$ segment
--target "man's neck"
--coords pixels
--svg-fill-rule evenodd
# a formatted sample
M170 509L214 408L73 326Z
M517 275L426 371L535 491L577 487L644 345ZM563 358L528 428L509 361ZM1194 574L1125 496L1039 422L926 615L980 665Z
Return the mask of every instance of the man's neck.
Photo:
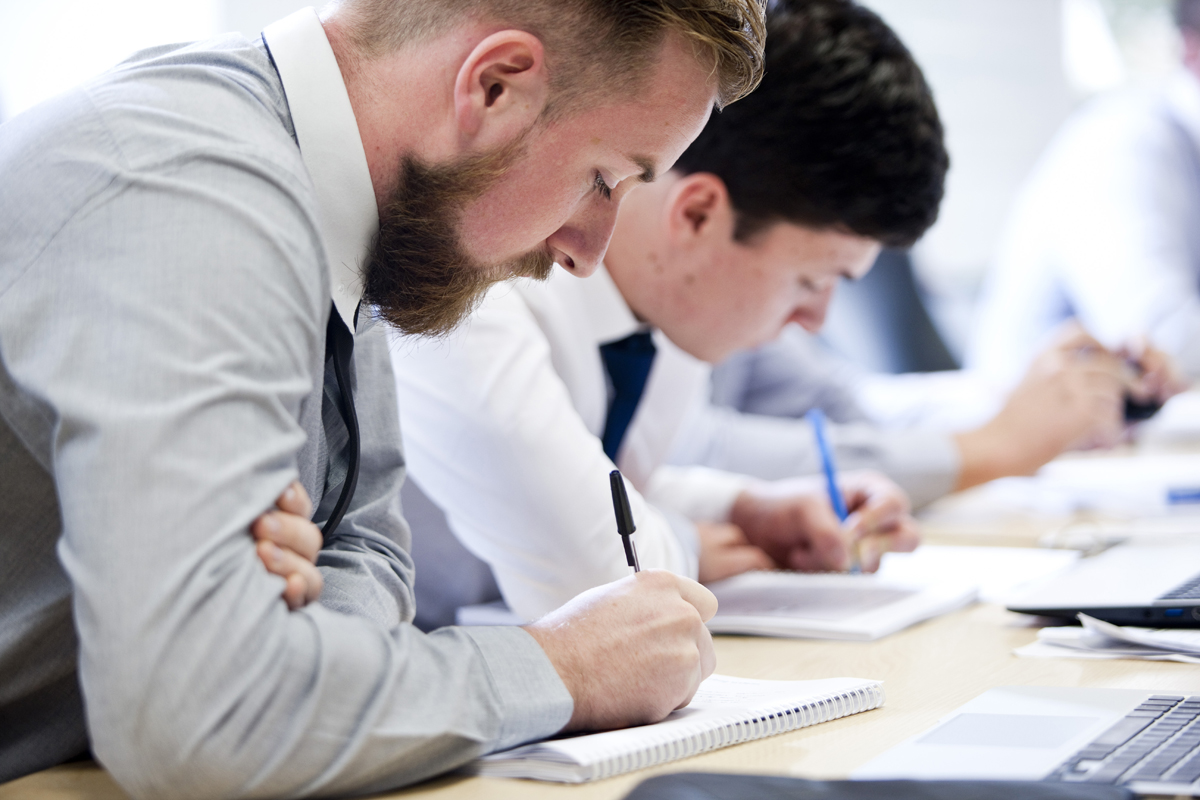
M364 56L359 52L342 20L335 15L322 22L341 70L360 131L377 200L381 206L394 189L403 158L412 156L426 163L441 163L453 157L458 136L453 105L453 88L458 67L468 54L477 31L464 27L430 41L409 45L395 52L373 57Z

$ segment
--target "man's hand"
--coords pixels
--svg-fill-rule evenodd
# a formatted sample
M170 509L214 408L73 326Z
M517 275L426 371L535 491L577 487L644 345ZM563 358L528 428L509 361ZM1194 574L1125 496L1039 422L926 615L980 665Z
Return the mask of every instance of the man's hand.
M1122 355L1110 352L1075 323L1065 327L1056 342L1039 355L997 416L980 428L955 435L963 463L956 489L963 489L1000 477L1031 474L1051 459L1070 448L1114 446L1124 434L1123 408L1125 391L1134 391L1136 376ZM1155 366L1153 382L1168 380Z
M752 570L767 570L776 568L774 561L760 548L749 543L742 530L735 525L720 523L698 523L696 527L700 545L699 562L699 581L706 584Z
M311 521L312 505L303 486L294 481L277 500L277 508L262 515L251 525L251 532L257 542L257 553L268 571L285 579L286 583L283 596L290 609L294 610L318 599L323 585L323 579L314 564L322 544L321 532Z
M917 526L910 514L910 503L903 490L883 475L868 470L843 474L839 481L850 515L842 525L833 510L823 480L814 477L772 482L741 493L733 506L730 521L741 529L750 543L760 548L780 567L806 571L845 571L852 566L856 550L863 571L875 572L885 551L912 551L920 541Z
M574 699L574 713L565 730L604 730L657 722L690 701L701 681L715 670L715 657L711 637L704 623L716 613L717 603L711 592L695 582L662 570L648 570L583 593L558 610L525 627L545 651Z
M1128 389L1131 396L1138 402L1162 404L1175 395L1185 391L1188 387L1187 380L1173 359L1165 352L1153 347L1145 337L1138 337L1120 350L1119 354L1135 365L1138 372Z

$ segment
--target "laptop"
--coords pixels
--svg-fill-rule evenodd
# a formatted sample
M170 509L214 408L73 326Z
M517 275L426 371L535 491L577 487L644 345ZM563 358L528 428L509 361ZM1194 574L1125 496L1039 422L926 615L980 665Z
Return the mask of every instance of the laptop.
M1009 599L1006 605L1012 611L1074 620L1079 612L1115 624L1148 627L1200 627L1200 545L1125 545L1116 546L1094 557L1082 559L1074 565L1018 595Z
M851 774L855 780L909 779L958 779L1029 780L1122 786L1143 795L1200 796L1200 696L1133 690L1022 686L994 688L964 705L929 730L885 752Z

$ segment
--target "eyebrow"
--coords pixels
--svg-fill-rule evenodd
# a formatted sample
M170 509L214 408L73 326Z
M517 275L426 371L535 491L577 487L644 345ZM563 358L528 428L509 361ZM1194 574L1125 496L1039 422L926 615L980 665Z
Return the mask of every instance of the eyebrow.
M650 159L643 156L633 156L629 158L634 164L642 169L642 173L636 177L642 183L651 183L655 181L657 177L657 173L654 164Z

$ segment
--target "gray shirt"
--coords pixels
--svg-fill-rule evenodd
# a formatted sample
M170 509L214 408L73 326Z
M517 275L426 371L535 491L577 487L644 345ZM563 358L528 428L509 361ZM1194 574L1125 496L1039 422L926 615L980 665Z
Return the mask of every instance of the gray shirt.
M280 598L282 580L265 573L247 528L298 477L325 515L328 462L321 411L325 327L332 299L315 193L300 155L282 85L262 46L229 36L206 44L146 51L92 83L0 126L0 645L0 781L62 761L92 746L97 757L133 796L272 796L350 793L391 787L448 770L479 754L554 733L570 719L572 700L540 647L523 629L446 629L427 636L411 626L414 571L397 497L404 472L390 370L381 329L364 322L357 331L353 382L362 436L361 474L352 507L319 556L326 583L322 604L291 613Z
M833 422L829 426L829 435L838 469L876 469L888 475L908 493L915 507L922 506L953 490L960 468L959 454L951 436L947 432L917 428L885 428L869 420L856 399L855 386L858 370L825 351L817 339L791 326L777 340L754 350L739 353L714 369L712 378L713 404L694 410L676 439L671 463L704 465L773 480L821 471L821 460L810 424L801 417L811 408L821 407Z

